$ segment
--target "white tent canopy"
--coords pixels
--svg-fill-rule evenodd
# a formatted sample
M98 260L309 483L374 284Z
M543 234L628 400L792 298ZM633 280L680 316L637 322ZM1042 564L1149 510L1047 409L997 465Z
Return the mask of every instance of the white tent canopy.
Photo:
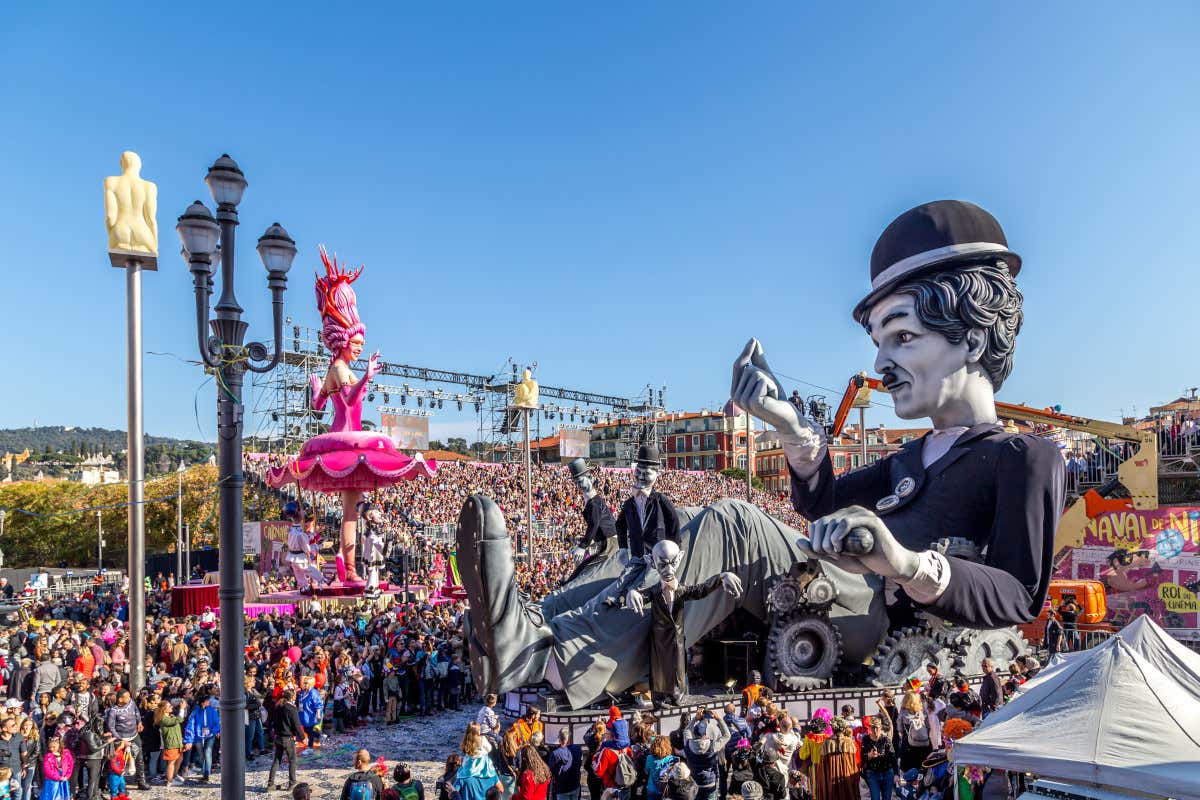
M1030 682L1029 688L990 716L978 729L954 744L953 762L1030 773L1050 778L1184 800L1200 800L1200 657L1176 642L1145 616L1102 645L1071 657Z

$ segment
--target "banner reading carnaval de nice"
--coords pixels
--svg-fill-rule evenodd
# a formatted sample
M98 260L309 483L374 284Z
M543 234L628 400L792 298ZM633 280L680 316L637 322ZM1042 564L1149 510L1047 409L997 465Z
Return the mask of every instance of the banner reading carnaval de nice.
M1054 577L1099 580L1105 584L1108 610L1107 621L1117 626L1126 624L1139 615L1146 613L1180 640L1200 640L1200 525L1200 507L1166 507L1151 511L1131 510L1104 512L1088 522L1082 547L1074 549L1059 566Z

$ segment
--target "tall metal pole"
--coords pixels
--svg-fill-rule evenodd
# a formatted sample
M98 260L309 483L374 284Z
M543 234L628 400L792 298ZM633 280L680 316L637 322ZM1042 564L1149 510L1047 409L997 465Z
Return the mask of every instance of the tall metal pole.
M177 470L178 482L177 505L176 569L176 584L180 583L182 563L182 486L183 460Z
M745 414L746 434L746 451L747 455L746 468L746 486L747 502L753 503L752 490L753 448L752 421L751 414L747 411Z
M97 511L97 532L98 562L98 573L103 573L103 543L102 520L102 516L101 511Z
M296 252L295 244L277 222L258 241L258 252L268 270L268 285L272 294L273 356L267 346L258 342L245 343L246 323L235 293L236 228L239 224L237 206L248 183L236 162L225 153L210 168L206 180L218 207L215 221L206 207L197 201L179 218L178 228L193 279L196 304L197 338L202 361L216 375L219 496L219 590L221 629L219 652L221 744L221 797L232 800L245 797L244 656L245 624L243 574L243 417L242 393L245 370L267 373L279 363L282 353L283 325L283 295L286 289L286 276ZM213 256L218 233L222 285L214 319L209 319L209 301L212 291Z
M128 465L129 494L128 523L129 626L130 630L129 677L131 693L136 696L145 684L145 594L144 585L145 569L144 506L144 461L142 341L141 298L141 284L142 264L132 259L126 269L127 287L127 335Z
M190 580L191 568L191 548L190 523L184 523L184 536L185 560L184 583L186 583Z
M533 540L534 534L532 508L532 479L531 456L530 423L531 408L521 408L524 419L524 443L525 455L527 530L527 560L531 573L534 565L534 547Z
M862 466L866 466L868 462L868 455L867 436L865 426L865 406L859 406L860 416L860 434L861 444Z

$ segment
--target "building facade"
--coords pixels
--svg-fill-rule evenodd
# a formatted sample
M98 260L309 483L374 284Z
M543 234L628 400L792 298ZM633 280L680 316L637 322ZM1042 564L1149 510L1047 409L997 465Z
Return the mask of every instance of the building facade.
M889 429L882 426L866 429L866 459L864 463L862 440L857 426L847 426L839 437L830 442L829 447L834 473L838 475L876 461L898 450L902 444L917 438L928 432L929 428L907 429ZM764 489L785 495L790 493L790 474L783 449L775 429L757 433L755 458L756 474L763 481Z
M703 471L716 471L733 466L745 466L746 430L744 415L729 417L716 411L666 413L657 419L656 425L661 459L667 469ZM600 466L629 467L636 453L635 431L644 427L640 421L615 420L593 426L590 447L590 460Z

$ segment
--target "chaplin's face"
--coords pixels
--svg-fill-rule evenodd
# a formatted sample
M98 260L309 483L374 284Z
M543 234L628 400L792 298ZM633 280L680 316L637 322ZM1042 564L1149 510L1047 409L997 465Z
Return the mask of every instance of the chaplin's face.
M652 488L660 473L659 469L654 466L640 465L635 465L634 472L634 484L636 489L647 489Z
M953 344L941 334L925 327L917 316L914 298L908 295L889 295L870 309L867 330L878 349L874 368L891 397L897 416L903 419L916 419L935 416L937 412L958 401L966 392L972 347L983 334L974 331L958 344Z
M357 360L363 352L365 340L361 334L356 334L347 342L346 350L350 356L351 360Z
M574 478L574 482L580 492L585 494L593 489L593 482L590 475L584 474Z
M681 550L677 544L669 540L663 540L655 544L652 553L655 567L663 581L673 581L677 576L677 570L681 561Z

